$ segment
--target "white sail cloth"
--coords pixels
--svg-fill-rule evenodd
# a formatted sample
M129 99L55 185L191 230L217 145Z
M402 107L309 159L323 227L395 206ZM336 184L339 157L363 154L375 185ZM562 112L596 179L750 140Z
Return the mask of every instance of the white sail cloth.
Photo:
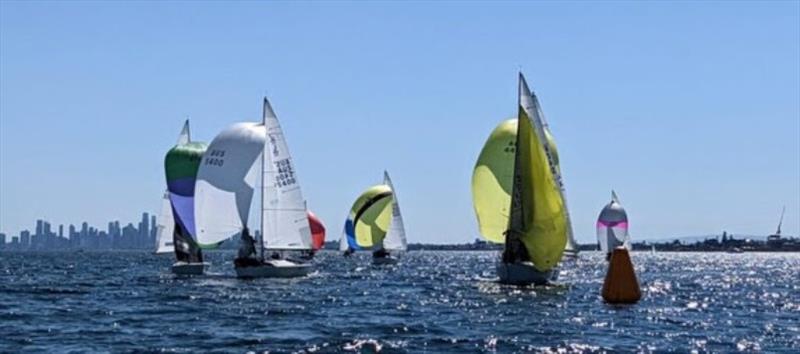
M392 203L392 217L389 229L383 240L383 248L387 250L392 250L405 251L407 248L406 234L403 220L399 205L397 193L388 174L388 172L384 171L384 183L391 189L393 198Z
M280 124L268 100L265 97L263 105L263 123L266 128L266 142L263 146L263 154L262 225L263 241L265 249L311 249L312 238L305 204L292 159Z
M157 220L156 248L154 252L158 254L165 253L170 253L174 252L173 235L175 223L172 212L169 196L169 192L166 190L162 198L162 205L160 214Z
M264 148L265 138L265 130L263 124L253 123L237 123L218 134L208 147L199 168L195 188L195 217L197 240L201 246L212 247L241 232L247 223L259 167L257 163Z
M615 193L612 190L612 199L602 210L598 218L596 229L598 241L601 250L605 253L610 253L615 247L624 246L630 249L630 238L628 232L628 222L627 213L620 203Z

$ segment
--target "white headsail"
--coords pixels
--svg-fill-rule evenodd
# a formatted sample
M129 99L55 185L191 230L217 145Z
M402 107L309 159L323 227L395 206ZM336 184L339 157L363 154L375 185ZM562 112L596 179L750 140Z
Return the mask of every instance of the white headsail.
M207 247L213 247L242 231L247 224L250 209L259 168L258 162L264 148L265 134L264 125L257 123L237 123L218 134L206 150L199 168L195 188L195 219L198 244Z
M183 127L179 135L176 145L182 145L187 144L191 142L190 127L188 118L185 122Z
M340 238L339 249L341 251L346 251L350 248L349 247L347 240L346 232L342 232L342 234Z
M388 185L392 192L393 199L392 202L392 219L388 230L383 240L383 248L387 250L396 250L405 251L407 248L407 244L404 224L400 209L396 190L393 185L387 171L384 171L384 184Z
M262 189L262 229L264 248L269 249L310 249L312 238L304 200L284 135L278 120L268 100L264 97L263 108L263 125L266 129L266 142L263 146Z
M162 198L162 206L160 214L157 220L157 225L156 246L155 253L159 254L162 253L170 253L174 252L173 235L175 223L172 212L169 196L169 192L166 190Z

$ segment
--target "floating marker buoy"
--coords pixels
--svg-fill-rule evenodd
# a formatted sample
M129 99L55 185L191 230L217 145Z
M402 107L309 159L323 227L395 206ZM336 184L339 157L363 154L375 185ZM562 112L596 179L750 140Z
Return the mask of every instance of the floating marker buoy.
M625 247L618 247L613 250L609 263L608 271L606 275L602 290L602 297L607 303L614 304L632 304L638 302L641 297L639 285L628 251Z

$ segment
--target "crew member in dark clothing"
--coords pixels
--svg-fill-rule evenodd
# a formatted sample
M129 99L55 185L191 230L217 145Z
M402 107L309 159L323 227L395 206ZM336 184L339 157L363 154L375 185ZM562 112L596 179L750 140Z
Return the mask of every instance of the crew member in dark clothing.
M373 253L373 258L385 258L390 256L389 252L382 248L374 252Z
M247 228L244 228L241 235L241 242L237 257L234 261L235 267L244 267L260 265L262 263L256 258L255 240L251 237Z
M185 233L180 225L177 222L173 233L173 238L174 250L177 260L188 263L202 263L203 261L201 252L194 240Z
M527 250L523 242L517 237L506 237L506 247L502 255L504 263L510 263L530 261ZM506 235L513 231L509 230L506 231Z

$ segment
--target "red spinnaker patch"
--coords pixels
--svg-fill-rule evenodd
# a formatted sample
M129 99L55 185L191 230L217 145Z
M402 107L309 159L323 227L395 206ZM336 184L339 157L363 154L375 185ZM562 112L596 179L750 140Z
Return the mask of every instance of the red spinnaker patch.
M307 212L312 238L312 249L319 250L323 245L325 241L325 228L322 222L315 214L310 211Z

